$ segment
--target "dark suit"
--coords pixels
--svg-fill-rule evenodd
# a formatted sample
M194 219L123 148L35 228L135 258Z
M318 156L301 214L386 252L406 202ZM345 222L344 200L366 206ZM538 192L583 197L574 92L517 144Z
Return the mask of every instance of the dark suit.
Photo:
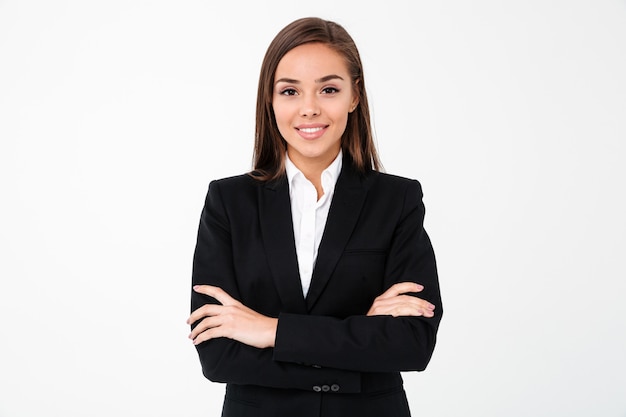
M429 238L423 228L424 211L421 188L417 181L375 172L360 175L354 171L348 159L344 158L317 258L308 295L304 298L299 277L287 179L266 183L259 182L246 175L211 182L201 217L193 268L193 284L207 284L219 286L247 306L262 314L279 318L275 348L257 349L226 338L215 339L197 346L204 375L212 381L228 383L223 416L288 417L329 416L408 416L409 412L399 371L424 370L431 357L442 312L434 255ZM374 299L393 284L413 280L426 288L418 295L436 305L434 318L415 317L365 316ZM192 291L192 310L215 300Z

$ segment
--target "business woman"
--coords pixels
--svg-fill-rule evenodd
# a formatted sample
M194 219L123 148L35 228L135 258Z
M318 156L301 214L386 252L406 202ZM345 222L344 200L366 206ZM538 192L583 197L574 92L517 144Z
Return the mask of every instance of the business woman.
M226 417L325 416L410 416L400 371L425 370L433 352L442 309L433 248L423 227L424 209L419 182L382 173L373 140L362 66L356 46L347 32L339 24L315 18L304 18L287 25L271 42L263 62L258 89L254 170L248 174L214 181L210 185L201 216L194 259L190 323L192 330L190 336L197 349L204 374L209 380L227 383L222 415Z

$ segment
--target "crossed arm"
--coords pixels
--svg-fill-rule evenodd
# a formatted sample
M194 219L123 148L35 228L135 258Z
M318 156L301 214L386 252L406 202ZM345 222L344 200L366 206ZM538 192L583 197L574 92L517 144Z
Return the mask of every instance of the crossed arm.
M197 345L205 341L222 337L232 339L253 347L262 348L274 347L279 318L268 317L253 310L233 298L226 292L219 287L207 285L196 285L194 291L214 298L221 304L206 304L193 311L187 321L189 325L197 323L188 337ZM422 291L424 287L419 284L411 282L402 282L393 285L386 291L375 299L366 316L373 316L384 315L396 317L401 316L414 316L433 317L435 306L427 301L408 294Z

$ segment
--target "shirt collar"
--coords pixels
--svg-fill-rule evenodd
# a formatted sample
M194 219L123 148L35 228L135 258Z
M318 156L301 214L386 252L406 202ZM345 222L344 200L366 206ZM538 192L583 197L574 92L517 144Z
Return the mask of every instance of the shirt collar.
M325 191L328 191L326 185L329 184L333 189L340 174L342 166L342 151L340 148L338 155L334 160L322 173L322 185ZM288 182L291 189L294 179L298 174L304 176L300 170L290 159L287 152L286 155L285 166Z

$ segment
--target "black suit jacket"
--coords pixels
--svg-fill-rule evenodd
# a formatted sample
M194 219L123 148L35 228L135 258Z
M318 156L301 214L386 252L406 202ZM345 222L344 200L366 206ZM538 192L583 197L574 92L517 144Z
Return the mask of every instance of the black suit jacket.
M211 182L201 217L193 266L193 284L207 284L219 286L247 306L267 316L279 317L275 348L259 349L225 338L208 341L197 346L204 376L213 381L228 383L223 416L331 416L335 415L382 416L409 416L399 371L424 370L433 352L442 309L434 255L430 241L423 227L424 211L421 188L417 181L372 171L362 175L354 171L348 159L344 158L343 168L338 179L307 296L303 296L298 270L287 179L264 183L244 175ZM374 299L392 285L403 281L415 281L426 288L418 295L436 305L434 318L415 317L365 316ZM216 300L192 291L192 310Z

